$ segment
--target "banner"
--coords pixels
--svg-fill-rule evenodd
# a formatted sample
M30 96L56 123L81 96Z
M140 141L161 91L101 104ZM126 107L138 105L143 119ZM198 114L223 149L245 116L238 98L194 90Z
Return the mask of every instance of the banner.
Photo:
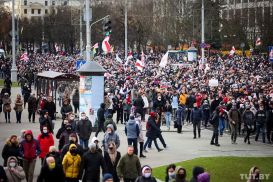
M210 80L209 81L209 86L212 87L218 87L219 84L217 79L212 79Z
M269 61L273 62L273 46L269 46Z

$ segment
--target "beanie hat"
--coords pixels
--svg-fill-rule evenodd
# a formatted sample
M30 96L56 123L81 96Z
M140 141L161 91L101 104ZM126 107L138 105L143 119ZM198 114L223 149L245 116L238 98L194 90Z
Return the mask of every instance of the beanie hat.
M104 182L110 179L114 179L113 178L112 174L108 173L105 173L103 177L103 182Z
M197 178L197 182L210 182L210 177L208 173L206 172L199 174Z

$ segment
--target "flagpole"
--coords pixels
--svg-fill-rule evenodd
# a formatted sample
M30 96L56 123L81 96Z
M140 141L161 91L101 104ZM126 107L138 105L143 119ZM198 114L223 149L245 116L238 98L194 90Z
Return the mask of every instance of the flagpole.
M91 34L90 19L90 1L92 0L85 0L86 16L86 61L90 61L91 59Z
M16 82L17 80L17 69L16 65L15 50L15 7L14 9L15 5L15 0L12 0L12 61L11 76L11 80L12 82Z
M202 20L201 25L202 23L202 30L201 35L202 33L201 38L201 43L202 47L201 48L202 64L204 64L205 50L204 51L205 46L204 48L205 44L205 35L204 30L205 32L204 17L204 0L202 0L201 16Z
M127 15L128 11L127 13L127 6L128 0L125 0L125 18L124 22L125 26L125 60L127 60L128 52L128 46L127 42L128 44L127 39L127 21L128 23L127 18L128 18Z

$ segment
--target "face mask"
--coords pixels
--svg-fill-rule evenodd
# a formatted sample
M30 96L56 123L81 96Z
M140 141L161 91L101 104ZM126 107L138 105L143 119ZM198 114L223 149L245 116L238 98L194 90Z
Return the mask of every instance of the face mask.
M48 164L49 169L51 169L51 170L55 168L56 165L55 162L53 163Z
M42 133L47 134L48 133L47 129L42 131L44 132Z
M175 178L175 172L169 172L168 174L170 178Z
M185 178L185 174L177 174L178 177L182 179Z
M9 166L13 168L14 166L15 168L16 164L15 162L11 162L10 161Z
M144 177L147 178L149 178L151 175L151 173L144 173Z
M70 152L73 156L74 155L77 153L77 150L75 149L71 149Z

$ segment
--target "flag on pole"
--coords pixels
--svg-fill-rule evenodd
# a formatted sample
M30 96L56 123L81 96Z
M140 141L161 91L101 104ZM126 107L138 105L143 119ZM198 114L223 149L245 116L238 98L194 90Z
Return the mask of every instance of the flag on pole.
M229 54L232 56L233 56L236 50L234 46L232 46L232 49L231 49Z
M28 58L27 52L25 52L21 55L20 60L26 61L25 62L29 61L29 56Z
M130 61L133 57L132 52L129 52L127 58L126 63L125 61L125 65L128 65L129 59Z
M120 63L122 63L122 61L118 54L116 54L116 61Z
M93 52L92 50L94 56L96 53L96 49L100 48L99 47L99 44L97 43L92 46L93 50Z
M164 56L163 56L159 65L159 66L164 68L164 66L165 68L168 62L168 51L167 51Z
M135 64L136 68L141 71L143 71L144 65L144 63L138 59L137 60Z
M109 41L110 37L108 36L106 36L102 43L102 50L103 50L105 54L110 53L111 49L111 44L110 46Z
M260 46L262 43L260 37L258 37L255 44L256 46Z
M145 64L145 56L143 51L142 50L141 61L143 64L144 66Z

